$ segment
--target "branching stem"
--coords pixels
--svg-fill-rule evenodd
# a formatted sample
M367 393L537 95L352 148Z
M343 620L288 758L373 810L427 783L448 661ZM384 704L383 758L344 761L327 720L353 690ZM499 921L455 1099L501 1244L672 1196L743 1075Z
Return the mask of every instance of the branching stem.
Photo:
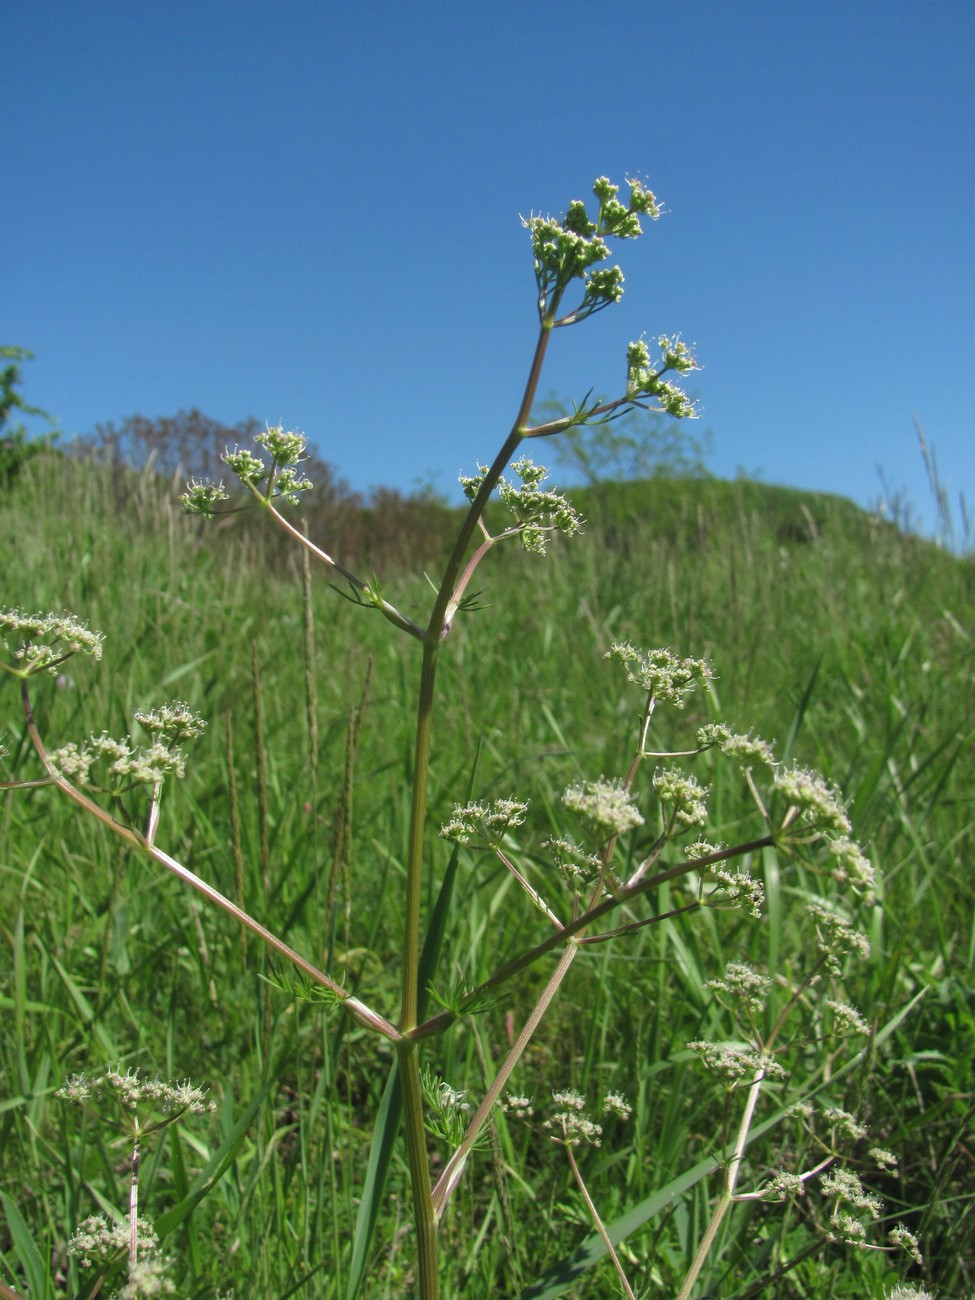
M317 546L303 533L293 525L272 505L258 492L258 497L272 516L284 530L311 554L337 572L343 578L357 591L368 595L370 602L374 604L391 623L418 639L422 640L424 636L423 629L383 598L376 598L369 584L349 570L325 551Z
M346 1011L362 1025L397 1043L403 1038L394 1025L343 989L341 985L302 956L212 886L134 830L118 821L59 773L47 753L34 719L27 680L22 678L21 687L22 704L31 741L51 781L72 801L99 821L131 847L141 851L189 885L259 938L269 947L298 969L314 983L327 990Z

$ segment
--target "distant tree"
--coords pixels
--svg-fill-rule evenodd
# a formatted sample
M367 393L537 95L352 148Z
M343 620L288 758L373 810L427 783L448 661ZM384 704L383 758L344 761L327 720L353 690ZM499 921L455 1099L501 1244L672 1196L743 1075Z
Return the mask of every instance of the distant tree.
M252 418L231 426L214 420L195 409L178 412L175 416L150 418L138 414L127 417L118 424L111 422L96 425L94 431L77 439L74 450L86 456L139 470L149 467L161 474L174 475L178 472L188 477L219 477L223 467L221 458L227 447L250 442L262 426Z
M53 421L46 411L26 402L18 390L22 383L21 362L33 359L33 354L24 348L0 345L0 358L6 363L0 371L0 489L10 485L26 461L40 452L50 449L57 435ZM50 430L39 436L31 437L23 423L11 423L13 413L39 418L48 424Z
M406 494L392 487L379 486L364 495L353 490L333 466L312 453L301 463L302 474L312 481L313 488L301 495L300 517L307 521L309 535L351 565L392 571L409 557L410 562L428 566L438 561L453 524L450 510L436 494L426 489ZM232 479L222 458L227 448L250 445L264 426L252 418L229 426L193 409L168 417L130 416L118 423L98 424L93 432L75 440L73 452L117 469L115 488L121 506L130 501L133 484L132 471L148 470L166 479ZM249 508L227 518L229 528L247 530L259 523L266 546L277 546L277 539L267 540L262 521ZM282 554L288 554L288 538L280 537ZM240 502L246 507L253 503L245 493Z
M436 492L428 488L421 488L405 494L397 489L382 486L371 489L364 507L357 513L356 526L345 538L350 559L362 567L391 572L406 559L420 568L432 567L444 556L456 526L456 514Z
M580 474L587 484L660 477L705 477L708 473L704 460L709 453L712 436L708 429L696 434L688 420L677 420L655 410L631 410L625 414L604 423L571 427L552 440L552 459L564 468ZM533 423L549 422L572 413L572 406L553 395L539 405L532 418Z
M220 479L227 472L222 458L226 451L240 445L249 445L264 426L251 417L231 426L211 418L194 408L169 417L151 418L136 414L116 424L112 422L96 425L94 432L75 440L75 452L105 462L138 470L149 469L168 477ZM310 513L326 508L360 506L361 500L329 464L311 453L302 464L303 471L315 485L314 490L303 497L303 508Z

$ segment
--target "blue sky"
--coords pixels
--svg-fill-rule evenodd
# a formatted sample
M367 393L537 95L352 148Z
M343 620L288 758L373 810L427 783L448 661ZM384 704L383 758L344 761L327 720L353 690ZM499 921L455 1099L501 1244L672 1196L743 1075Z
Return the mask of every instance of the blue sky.
M621 305L555 337L542 393L618 395L629 340L674 331L696 344L704 369L691 378L714 440L710 468L877 501L885 479L928 508L912 415L920 418L950 489L971 495L975 474L975 167L975 4L950 0L920 7L912 0L695 0L586 5L570 0L255 3L2 0L4 201L0 213L0 341L32 349L25 395L54 413L68 435L132 414L167 415L195 406L229 424L251 416L303 430L355 488L430 482L443 491L496 450L515 413L537 328L530 251L518 214L563 212L569 199L588 196L594 177L641 174L668 210L638 243L619 246L627 293Z

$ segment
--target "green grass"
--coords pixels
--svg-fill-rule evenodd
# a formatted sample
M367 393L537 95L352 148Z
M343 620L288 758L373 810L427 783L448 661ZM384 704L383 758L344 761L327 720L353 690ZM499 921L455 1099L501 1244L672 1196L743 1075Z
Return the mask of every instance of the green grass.
M430 800L438 820L464 797L477 753L479 796L531 798L522 862L558 823L560 792L577 777L617 773L628 761L635 718L601 658L614 639L711 657L715 695L658 720L657 747L676 745L714 714L776 741L779 754L822 769L840 788L883 881L869 919L874 950L854 999L879 1031L874 1049L832 1095L860 1104L875 1142L897 1152L901 1169L881 1187L889 1214L922 1235L925 1284L950 1297L972 1293L975 1247L969 1144L974 1112L969 1063L975 1053L975 843L973 795L975 565L872 519L846 501L747 483L655 481L579 493L588 533L542 559L493 553L478 576L486 609L466 615L444 656ZM124 1151L51 1094L70 1073L116 1061L209 1085L218 1112L171 1131L145 1161L142 1204L164 1228L180 1296L344 1297L372 1126L391 1064L390 1050L339 1014L275 990L267 958L226 920L44 789L0 793L0 1193L0 1277L32 1296L85 1295L89 1284L62 1245L84 1215L126 1203ZM127 730L133 708L182 697L211 721L185 779L164 800L158 843L336 973L387 1016L395 1017L418 647L314 578L317 752L309 751L300 561L252 526L207 527L180 517L170 485L40 456L0 501L1 604L72 610L108 635L104 663L73 660L62 679L35 685L35 713L49 744ZM515 1076L518 1088L542 1100L554 1086L627 1092L636 1113L585 1156L585 1175L605 1220L640 1219L620 1247L632 1281L652 1295L674 1295L705 1224L714 1181L701 1177L672 1199L656 1195L712 1154L722 1113L683 1046L716 1026L703 981L742 956L788 972L796 940L792 908L803 877L768 853L762 862L771 907L764 923L710 912L585 951ZM491 1143L473 1159L443 1229L443 1295L611 1297L619 1290L605 1261L559 1285L550 1280L592 1233L565 1161L544 1133L499 1115ZM825 1246L764 1292L749 1291L809 1243L802 1220L778 1207L741 1207L730 1215L700 1295L879 1296L899 1274L885 1256ZM473 984L544 926L492 864L463 854L437 984L445 991L459 967ZM433 1051L433 1066L451 1082L488 1076L549 971L542 965L506 988L496 1009L458 1024ZM397 1151L369 1263L367 1297L410 1295L413 1252L405 1168ZM722 839L746 833L754 818L736 780L714 764L712 808ZM0 717L19 777L41 775L24 738L14 681L0 682ZM414 617L430 606L424 576L384 570L383 593ZM346 800L348 710L362 700L363 727ZM792 1148L777 1128L755 1156L754 1177ZM231 774L239 808L240 863L232 853ZM176 1212L198 1181L209 1189L190 1214ZM349 848L336 852L336 827L351 818ZM431 849L442 876L450 850L438 841Z

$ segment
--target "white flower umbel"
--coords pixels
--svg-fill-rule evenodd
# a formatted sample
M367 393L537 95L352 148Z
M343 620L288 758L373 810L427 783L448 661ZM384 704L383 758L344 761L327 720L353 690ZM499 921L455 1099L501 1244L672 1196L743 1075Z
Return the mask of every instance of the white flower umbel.
M620 781L612 781L601 778L594 781L587 781L567 789L562 797L565 806L598 827L612 834L618 835L644 824L644 818L635 805L633 797Z
M626 641L612 644L605 657L620 662L624 667L628 681L639 686L656 700L671 703L682 709L687 695L698 687L706 685L713 677L713 670L706 660L687 657L682 659L666 646L646 652L636 649Z
M97 661L102 657L104 637L102 633L90 630L85 624L70 614L28 614L16 609L0 609L0 645L12 661L1 665L14 675L25 678L41 673L57 676L61 663L79 653L87 654Z

